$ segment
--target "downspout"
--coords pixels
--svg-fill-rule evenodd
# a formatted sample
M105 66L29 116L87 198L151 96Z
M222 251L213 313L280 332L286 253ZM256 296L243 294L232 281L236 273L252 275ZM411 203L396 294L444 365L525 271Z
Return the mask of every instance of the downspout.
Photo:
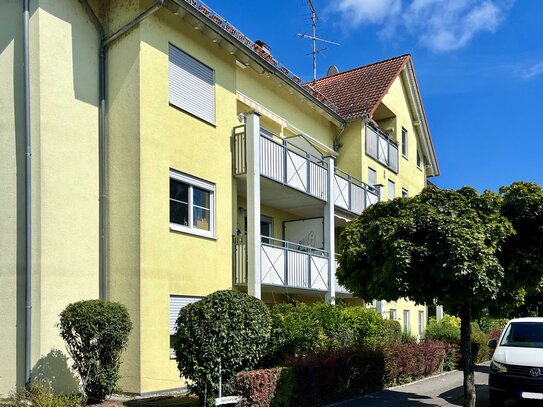
M83 6L99 32L100 36L99 67L99 199L100 205L99 209L100 225L100 299L107 300L107 218L108 209L107 204L107 190L106 186L107 180L107 127L106 106L107 94L106 90L107 80L107 74L106 61L108 48L113 42L163 6L165 0L156 0L154 4L108 37L106 37L105 30L87 0L80 0Z
M31 296L32 280L32 257L31 212L31 137L30 114L30 78L29 55L29 0L23 0L23 55L24 77L24 104L25 130L25 381L26 385L30 385L31 375L31 332L32 322L31 318L32 300Z

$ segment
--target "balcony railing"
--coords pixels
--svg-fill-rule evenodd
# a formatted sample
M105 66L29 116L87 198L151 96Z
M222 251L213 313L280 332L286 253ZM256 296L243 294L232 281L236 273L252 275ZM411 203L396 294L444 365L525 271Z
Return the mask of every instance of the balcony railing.
M261 260L260 269L262 285L268 285L295 288L299 288L325 291L329 288L328 270L329 254L325 251L296 243L264 236L265 242L260 242L260 252ZM247 247L245 237L237 236L234 240L234 283L240 285L247 284L247 275L248 271L247 260Z
M398 173L398 147L396 143L389 138L372 127L366 124L366 154L377 160L389 168L396 173Z
M285 139L279 137L270 132L262 130L260 137L260 172L262 176L273 180L306 193L322 200L327 200L328 196L327 176L328 164L322 159L308 152ZM234 175L241 175L247 172L246 160L246 141L242 126L238 126L234 130Z
M360 214L365 209L369 206L379 201L379 192L373 187L368 185L347 173L335 167L335 205L350 211L356 214Z

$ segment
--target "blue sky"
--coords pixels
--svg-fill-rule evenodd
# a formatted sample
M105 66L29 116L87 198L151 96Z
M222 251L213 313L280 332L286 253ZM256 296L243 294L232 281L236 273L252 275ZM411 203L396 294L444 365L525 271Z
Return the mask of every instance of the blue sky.
M543 0L314 0L320 18L318 36L341 43L340 47L320 45L327 48L318 58L317 77L324 76L328 67L334 63L341 71L405 53L412 54L421 91L442 174L431 181L444 188L458 188L468 184L480 190L489 189L495 190L516 180L534 181L543 184ZM278 1L246 0L229 1L207 0L207 4L253 40L262 39L270 45L276 58L304 80L312 79L310 40L296 38L299 32L310 32L309 12L305 0Z

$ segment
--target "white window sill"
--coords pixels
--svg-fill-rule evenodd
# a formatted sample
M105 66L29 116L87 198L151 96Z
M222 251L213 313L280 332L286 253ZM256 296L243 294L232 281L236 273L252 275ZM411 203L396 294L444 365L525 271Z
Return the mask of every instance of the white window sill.
M192 228L181 225L170 223L170 230L173 231L178 232L185 233L214 240L217 240L217 237L211 232L201 230L196 228Z

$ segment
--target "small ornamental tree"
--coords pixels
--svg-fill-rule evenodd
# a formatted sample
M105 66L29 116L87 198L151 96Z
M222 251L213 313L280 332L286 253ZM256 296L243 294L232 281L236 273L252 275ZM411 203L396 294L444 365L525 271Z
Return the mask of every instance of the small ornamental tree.
M225 290L216 292L200 300L181 309L177 322L174 345L178 368L182 376L190 380L188 387L190 392L198 396L202 405L214 406L214 399L217 395L219 367L222 373L222 383L226 383L239 371L256 367L267 348L271 330L271 320L269 310L262 301L243 293Z
M506 284L502 299L494 304L517 305L511 316L543 316L543 188L536 183L524 182L516 182L499 190L502 196L502 214L512 222L515 233L506 239L499 257L506 271ZM503 309L498 314L504 314ZM508 311L507 305L504 311Z
M475 391L471 347L471 333L470 322L484 311L499 296L504 284L504 270L498 259L497 254L505 239L513 233L511 223L501 215L501 200L499 195L488 191L480 195L474 189L466 187L456 191L427 188L414 198L401 198L372 205L350 224L340 239L340 265L337 275L340 283L365 300L385 300L392 301L404 297L421 304L431 304L435 301L443 305L446 311L461 318L461 351L464 364L464 406L475 407Z
M103 400L112 393L118 383L121 353L126 347L132 324L126 307L120 303L97 300L88 300L70 304L61 312L59 325L60 334L66 343L67 350L73 361L73 368L80 376L85 394L90 400L97 401Z

